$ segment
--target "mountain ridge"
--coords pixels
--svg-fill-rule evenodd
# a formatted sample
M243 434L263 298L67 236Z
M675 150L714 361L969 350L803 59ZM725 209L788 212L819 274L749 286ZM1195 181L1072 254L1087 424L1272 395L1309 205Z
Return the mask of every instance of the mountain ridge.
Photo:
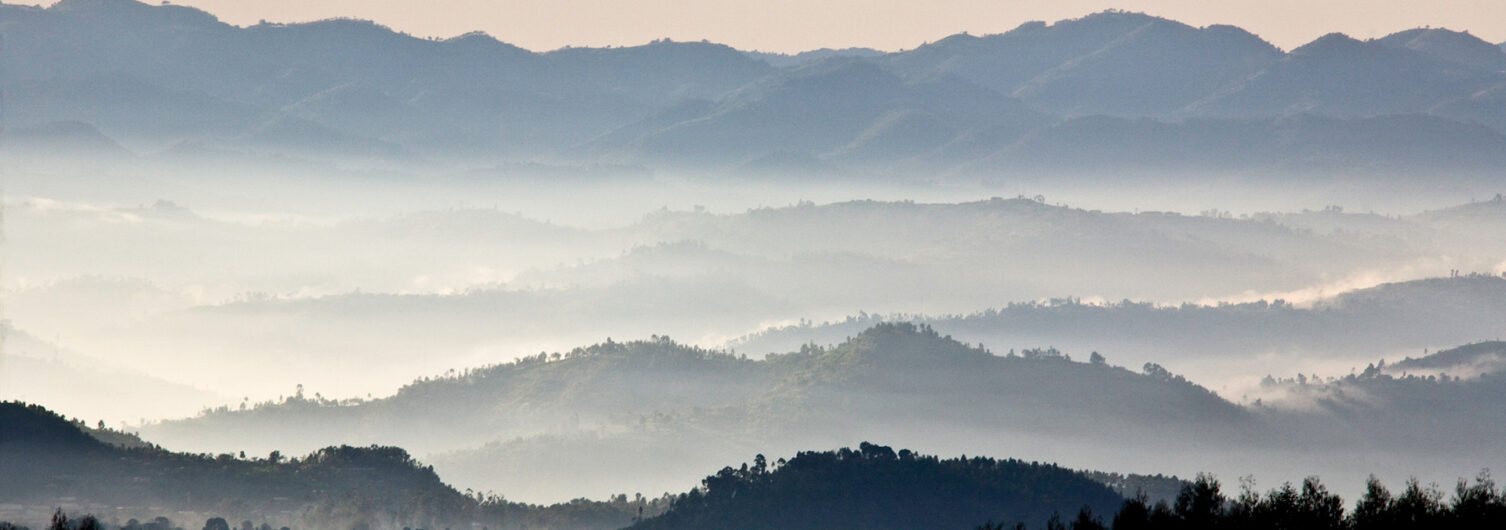
M190 142L221 149L351 164L432 165L458 161L488 167L504 162L602 162L642 160L669 172L690 169L763 178L789 172L831 175L864 172L899 178L911 173L971 174L1040 172L1016 141L1070 119L1102 115L1125 120L1148 119L1175 129L1186 119L1231 117L1269 123L1303 112L1349 121L1412 113L1489 127L1496 135L1506 134L1506 115L1494 106L1506 81L1506 52L1462 33L1422 28L1363 43L1331 34L1286 53L1236 26L1197 27L1141 13L1103 12L1052 23L1032 22L992 36L955 35L899 53L836 49L777 60L714 43L657 41L639 46L528 51L479 32L435 40L418 38L369 21L336 19L294 24L229 25L200 10L174 5L151 6L130 0L68 1L43 9L13 5L0 8L0 29L7 33L7 118L20 127L64 119L87 123L139 153ZM1346 163L1371 161L1379 172L1443 165L1476 171L1481 164L1497 164L1499 146L1476 140L1461 148L1453 135L1480 135L1478 131L1420 130L1423 147L1399 153L1351 136L1335 142ZM1244 170L1278 160L1300 161L1280 170L1333 169L1280 142L1282 131L1264 130L1256 143L1274 150L1244 149L1247 138L1234 134L1212 138L1225 147L1197 169ZM297 129L250 134L291 117L331 131L322 142L308 142ZM1185 154L1169 148L1156 159L1114 159L1113 164L1164 170ZM1050 149L1109 148L1110 139L1056 138ZM1348 123L1353 128L1386 127L1391 136L1406 137L1406 122ZM823 89L821 65L846 65ZM111 87L129 87L131 105L122 105ZM413 152L418 158L370 154L376 152ZM347 103L331 97L351 93Z

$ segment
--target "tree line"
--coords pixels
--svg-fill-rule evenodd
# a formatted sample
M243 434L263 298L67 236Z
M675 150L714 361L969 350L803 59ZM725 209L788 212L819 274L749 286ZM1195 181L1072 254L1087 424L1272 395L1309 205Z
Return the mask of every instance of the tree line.
M1149 502L1143 493L1125 500L1117 512L1102 519L1086 507L1068 521L1055 514L1042 526L1047 530L1296 530L1506 529L1506 493L1497 487L1487 471L1483 471L1471 482L1460 479L1451 495L1413 479L1407 481L1400 493L1393 493L1372 475L1364 493L1352 510L1346 510L1343 498L1329 491L1315 476L1305 479L1299 487L1288 483L1262 494L1247 484L1232 498L1224 495L1220 484L1214 477L1204 474L1184 486L1173 502ZM1027 530L1025 523L1004 524L988 522L976 530Z

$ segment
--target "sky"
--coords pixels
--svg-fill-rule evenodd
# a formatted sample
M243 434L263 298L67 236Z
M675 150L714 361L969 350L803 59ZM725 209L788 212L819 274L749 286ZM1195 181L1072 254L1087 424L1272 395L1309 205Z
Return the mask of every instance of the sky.
M1343 32L1358 38L1371 38L1422 25L1468 31L1495 44L1506 40L1506 0L1122 0L1114 3L1098 0L792 0L174 0L211 12L230 24L248 25L260 22L300 22L335 17L365 18L420 37L450 37L479 29L503 41L539 52L563 47L636 45L663 38L681 41L710 40L750 51L795 52L819 48L870 47L886 50L908 49L964 31L977 35L1004 32L1026 21L1074 18L1111 8L1143 12L1195 25L1226 24L1241 26L1288 51L1329 32Z

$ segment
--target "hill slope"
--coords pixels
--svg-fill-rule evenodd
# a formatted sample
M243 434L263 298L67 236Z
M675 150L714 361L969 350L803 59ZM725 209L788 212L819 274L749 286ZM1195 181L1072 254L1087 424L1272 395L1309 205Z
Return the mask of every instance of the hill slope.
M1098 362L1076 362L1052 349L1002 357L911 324L883 324L832 347L812 347L759 360L681 346L664 338L623 343L609 342L557 355L540 354L520 361L415 382L391 397L367 401L294 398L241 411L222 409L194 418L146 426L147 437L176 447L292 450L328 439L345 443L398 443L431 453L440 471L456 482L547 499L563 495L603 496L625 491L677 490L696 472L745 452L787 450L872 436L912 439L923 436L941 448L977 447L979 440L998 438L986 448L1009 450L1017 439L1079 437L1097 443L1127 432L1176 444L1177 438L1194 432L1220 439L1249 438L1253 417L1204 389L1159 369L1142 374Z
M0 518L16 522L41 521L57 506L65 506L72 512L88 512L146 519L173 510L179 517L212 515L312 528L361 527L388 529L486 523L502 529L532 525L564 525L575 528L618 528L627 522L632 507L602 503L576 503L545 508L471 497L444 484L434 472L397 447L326 447L301 458L287 458L274 451L265 458L248 458L227 453L218 455L174 453L143 443L128 449L104 443L83 428L39 406L7 401L0 404L0 477L0 497L7 500ZM102 439L129 439L128 435L100 432Z
M386 399L337 401L294 396L278 403L265 403L245 411L217 410L196 418L145 427L150 438L198 447L233 445L260 451L329 439L365 443L386 440L429 451L459 448L505 436L542 434L566 425L615 426L658 414L683 415L688 422L758 437L754 424L776 432L793 432L804 426L844 426L857 432L870 426L939 420L1005 425L1030 425L1035 429L1100 430L1109 425L1167 423L1161 430L1206 421L1228 421L1239 416L1238 408L1183 380L1140 374L1101 364L1075 362L1055 351L1001 357L943 336L930 328L903 323L881 324L831 348L812 347L760 360L680 345L664 337L622 343L608 342L555 355L539 354L510 363L417 380ZM1084 425L1046 417L1100 416L1107 424ZM1099 389L1092 401L1074 397L1078 384ZM398 434L385 427L395 422L411 427ZM997 406L956 408L980 400Z
M1112 513L1123 499L1101 484L1064 468L1020 461L979 458L941 459L863 442L858 449L800 453L792 459L769 465L760 454L751 467L726 468L702 481L703 487L678 497L668 512L631 526L636 529L683 529L706 528L739 529L770 528L807 529L830 528L907 529L918 528L970 528L988 521L1044 521L1054 514L1072 514L1086 506L1097 513Z

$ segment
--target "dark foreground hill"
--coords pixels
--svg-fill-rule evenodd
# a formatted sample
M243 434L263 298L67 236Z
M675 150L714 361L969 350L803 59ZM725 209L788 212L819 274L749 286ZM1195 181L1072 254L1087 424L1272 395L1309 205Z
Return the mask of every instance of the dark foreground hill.
M135 440L137 448L127 449L101 442L97 437L126 438L119 433L95 432L36 405L7 402L0 404L0 493L5 502L0 518L20 523L41 522L57 506L105 517L149 519L167 513L227 516L230 520L250 520L300 528L438 528L476 523L498 528L550 526L574 528L617 528L628 523L640 504L578 502L543 508L462 493L442 482L430 466L423 465L397 447L326 447L303 457L286 458L276 451L263 458L225 453L220 455L175 453Z
M632 526L636 529L790 529L859 528L869 529L970 528L987 521L1043 521L1055 514L1073 514L1086 507L1098 513L1111 513L1122 500L1117 493L1080 473L1052 465L985 458L956 458L947 460L863 442L858 449L800 453L791 460L768 464L760 454L751 466L745 464L739 469L728 467L705 479L701 487L678 497L668 512Z
M1088 474L1033 462L964 457L944 460L863 442L858 449L801 453L792 460L768 464L762 455L739 469L728 467L702 481L702 486L675 498L668 512L633 525L633 529L785 529L854 528L877 529L944 528L992 530L1035 528L1087 530L1186 529L1226 528L1247 529L1357 530L1459 528L1496 528L1506 523L1506 498L1485 471L1471 482L1459 478L1449 498L1435 485L1422 486L1416 478L1405 482L1403 489L1394 493L1372 475L1362 493L1349 503L1312 474L1295 486L1291 481L1262 492L1248 476L1242 478L1239 494L1228 493L1215 475L1199 474L1194 481L1177 483L1170 496L1158 499L1146 497L1144 489L1123 499L1087 478Z
M1125 499L1104 483L1105 474L1077 472L1052 464L985 458L942 459L864 442L856 449L802 453L770 463L762 454L739 468L725 467L687 493L653 502L616 496L609 504L579 500L544 510L509 504L495 496L483 500L437 484L432 472L413 463L401 449L333 447L285 464L274 453L266 461L187 455L169 461L153 446L129 452L96 442L92 432L34 405L0 403L0 472L7 478L0 492L0 528L13 528L11 522L45 521L52 502L35 518L25 510L28 502L59 500L75 517L87 513L110 521L147 511L168 512L189 523L205 513L182 510L191 504L131 497L120 490L142 495L175 477L182 495L236 492L241 496L206 509L208 513L247 517L242 527L293 520L296 528L396 529L428 516L431 523L504 528L617 528L627 524L643 529L1010 528L1004 521L1020 521L1018 528L1039 527L1024 521L1045 521L1047 529L1152 528L1302 528L1306 529L1497 528L1506 520L1506 498L1484 471L1471 483L1461 479L1448 499L1437 487L1411 480L1395 495L1372 476L1351 512L1345 501L1311 474L1296 487L1290 481L1263 494L1244 478L1239 496L1226 494L1215 476L1201 474L1191 483L1156 477L1148 483L1170 483L1180 492L1153 501L1142 494ZM254 489L274 485L282 503L323 506L292 511L267 504ZM1443 359L1473 358L1503 349L1498 343L1448 353ZM54 529L110 528L91 516L67 525L55 516ZM116 472L131 465L155 474L122 481ZM145 526L130 522L124 528L174 528L160 515ZM1145 478L1112 475L1120 484L1146 483ZM227 527L218 515L206 522L206 528ZM180 479L195 474L201 479L188 484Z

